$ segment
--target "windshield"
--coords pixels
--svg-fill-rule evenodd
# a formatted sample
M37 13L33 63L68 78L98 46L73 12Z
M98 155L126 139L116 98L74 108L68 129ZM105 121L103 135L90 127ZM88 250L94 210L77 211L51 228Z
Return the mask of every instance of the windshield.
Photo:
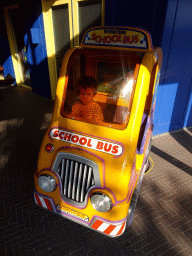
M135 87L139 66L142 56L134 52L128 52L94 49L78 49L74 51L69 60L67 68L67 79L63 99L61 113L62 116L76 120L86 122L118 129L125 129L128 123Z

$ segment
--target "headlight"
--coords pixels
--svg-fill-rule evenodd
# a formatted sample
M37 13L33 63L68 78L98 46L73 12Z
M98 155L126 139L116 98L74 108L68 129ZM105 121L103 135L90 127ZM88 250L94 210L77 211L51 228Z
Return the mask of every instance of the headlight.
M112 207L112 203L109 197L101 193L96 193L91 196L91 202L94 209L100 212L106 212L110 211Z
M56 188L56 182L54 178L50 175L41 175L38 180L39 187L46 192L51 192L55 190Z

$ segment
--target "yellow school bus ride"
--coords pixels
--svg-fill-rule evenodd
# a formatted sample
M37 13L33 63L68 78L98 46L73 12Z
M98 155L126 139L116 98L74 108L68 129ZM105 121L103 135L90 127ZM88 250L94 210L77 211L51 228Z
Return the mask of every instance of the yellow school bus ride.
M80 46L68 50L63 59L57 86L56 96L52 120L46 132L40 149L37 167L34 177L35 181L34 199L38 205L108 236L116 237L122 234L127 226L131 225L142 181L148 165L148 160L152 139L154 111L162 61L162 49L153 47L150 34L146 30L129 27L95 27L86 31Z

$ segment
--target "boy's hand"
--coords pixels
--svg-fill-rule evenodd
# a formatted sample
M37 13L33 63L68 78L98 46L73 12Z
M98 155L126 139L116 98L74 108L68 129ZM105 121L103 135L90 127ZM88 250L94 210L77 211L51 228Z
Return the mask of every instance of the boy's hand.
M86 118L86 119L90 117L90 109L86 108L83 108L80 112L80 117L85 118Z

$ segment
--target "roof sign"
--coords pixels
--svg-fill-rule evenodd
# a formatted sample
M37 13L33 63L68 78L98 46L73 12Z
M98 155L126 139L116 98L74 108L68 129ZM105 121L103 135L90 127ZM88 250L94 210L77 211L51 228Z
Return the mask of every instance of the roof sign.
M101 28L94 28L90 30L87 31L83 39L82 44L83 45L105 46L120 47L132 48L141 49L149 49L150 46L150 42L149 35L147 32L137 29L123 28L107 28L103 27Z

